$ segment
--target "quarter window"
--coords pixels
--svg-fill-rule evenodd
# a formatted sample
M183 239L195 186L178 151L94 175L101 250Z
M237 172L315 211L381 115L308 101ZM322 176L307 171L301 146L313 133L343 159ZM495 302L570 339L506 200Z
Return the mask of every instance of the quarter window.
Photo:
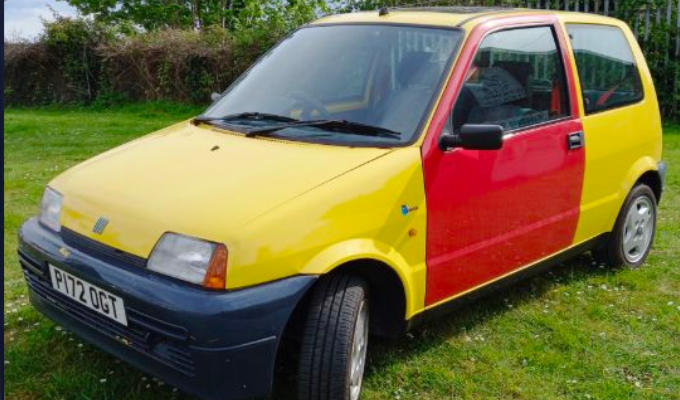
M629 45L621 30L612 26L577 24L568 24L567 28L571 41L579 75L586 114L592 113L636 102L642 99L643 95L639 74Z
M458 131L463 124L499 124L506 130L514 130L561 118L569 114L564 70L553 31L550 27L537 27L501 31L491 34L484 39L467 74L465 82L453 111L452 120L454 131Z

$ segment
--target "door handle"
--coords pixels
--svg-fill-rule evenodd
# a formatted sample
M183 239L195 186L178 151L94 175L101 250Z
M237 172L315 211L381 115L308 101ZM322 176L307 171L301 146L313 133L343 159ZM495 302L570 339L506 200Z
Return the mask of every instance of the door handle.
M575 132L568 134L567 138L568 146L568 150L572 150L580 148L584 146L584 135L582 131L577 131L579 132Z

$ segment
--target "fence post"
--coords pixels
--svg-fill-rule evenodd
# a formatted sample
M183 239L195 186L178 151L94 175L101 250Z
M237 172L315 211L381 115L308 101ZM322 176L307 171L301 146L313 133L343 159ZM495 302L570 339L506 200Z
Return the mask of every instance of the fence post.
M672 0L666 0L666 11L665 34L665 65L667 65L669 60L669 55L671 48L670 36L670 32L672 25Z
M645 13L645 27L644 40L646 46L648 39L649 35L650 19L650 0L647 0L646 4Z
M678 65L679 60L680 56L680 0L678 0L678 3L676 15L676 42L675 57L673 62L674 68L673 75L674 73L674 89L672 107L672 116L676 118L678 117L678 110L677 112L678 102L678 76L680 73Z
M609 0L604 0L604 15L608 16L609 14Z
M678 0L678 4L676 16L676 47L675 54L676 60L680 55L680 0Z

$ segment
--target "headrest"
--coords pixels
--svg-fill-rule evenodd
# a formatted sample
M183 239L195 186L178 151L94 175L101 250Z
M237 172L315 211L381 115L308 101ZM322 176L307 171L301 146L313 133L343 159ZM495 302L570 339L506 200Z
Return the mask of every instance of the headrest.
M406 86L415 82L422 82L424 77L418 75L425 73L431 73L431 68L429 68L430 61L430 54L423 51L412 51L403 55L396 72L397 72L396 78L401 86Z
M474 60L474 65L480 68L485 68L490 67L490 50L488 49L481 49L477 54Z
M516 61L498 61L493 66L501 68L508 72L523 85L526 85L529 77L533 71L533 67L530 62Z

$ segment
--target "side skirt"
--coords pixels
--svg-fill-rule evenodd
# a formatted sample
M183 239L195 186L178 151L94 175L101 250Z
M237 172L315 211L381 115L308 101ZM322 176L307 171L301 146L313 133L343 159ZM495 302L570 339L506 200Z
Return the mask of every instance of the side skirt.
M407 321L406 328L410 330L422 325L422 324L450 313L463 306L514 284L537 274L545 271L558 264L573 258L578 255L595 248L605 239L608 233L605 233L585 241L575 246L542 260L531 266L520 270L499 280L494 281L471 292L455 298L419 313Z

